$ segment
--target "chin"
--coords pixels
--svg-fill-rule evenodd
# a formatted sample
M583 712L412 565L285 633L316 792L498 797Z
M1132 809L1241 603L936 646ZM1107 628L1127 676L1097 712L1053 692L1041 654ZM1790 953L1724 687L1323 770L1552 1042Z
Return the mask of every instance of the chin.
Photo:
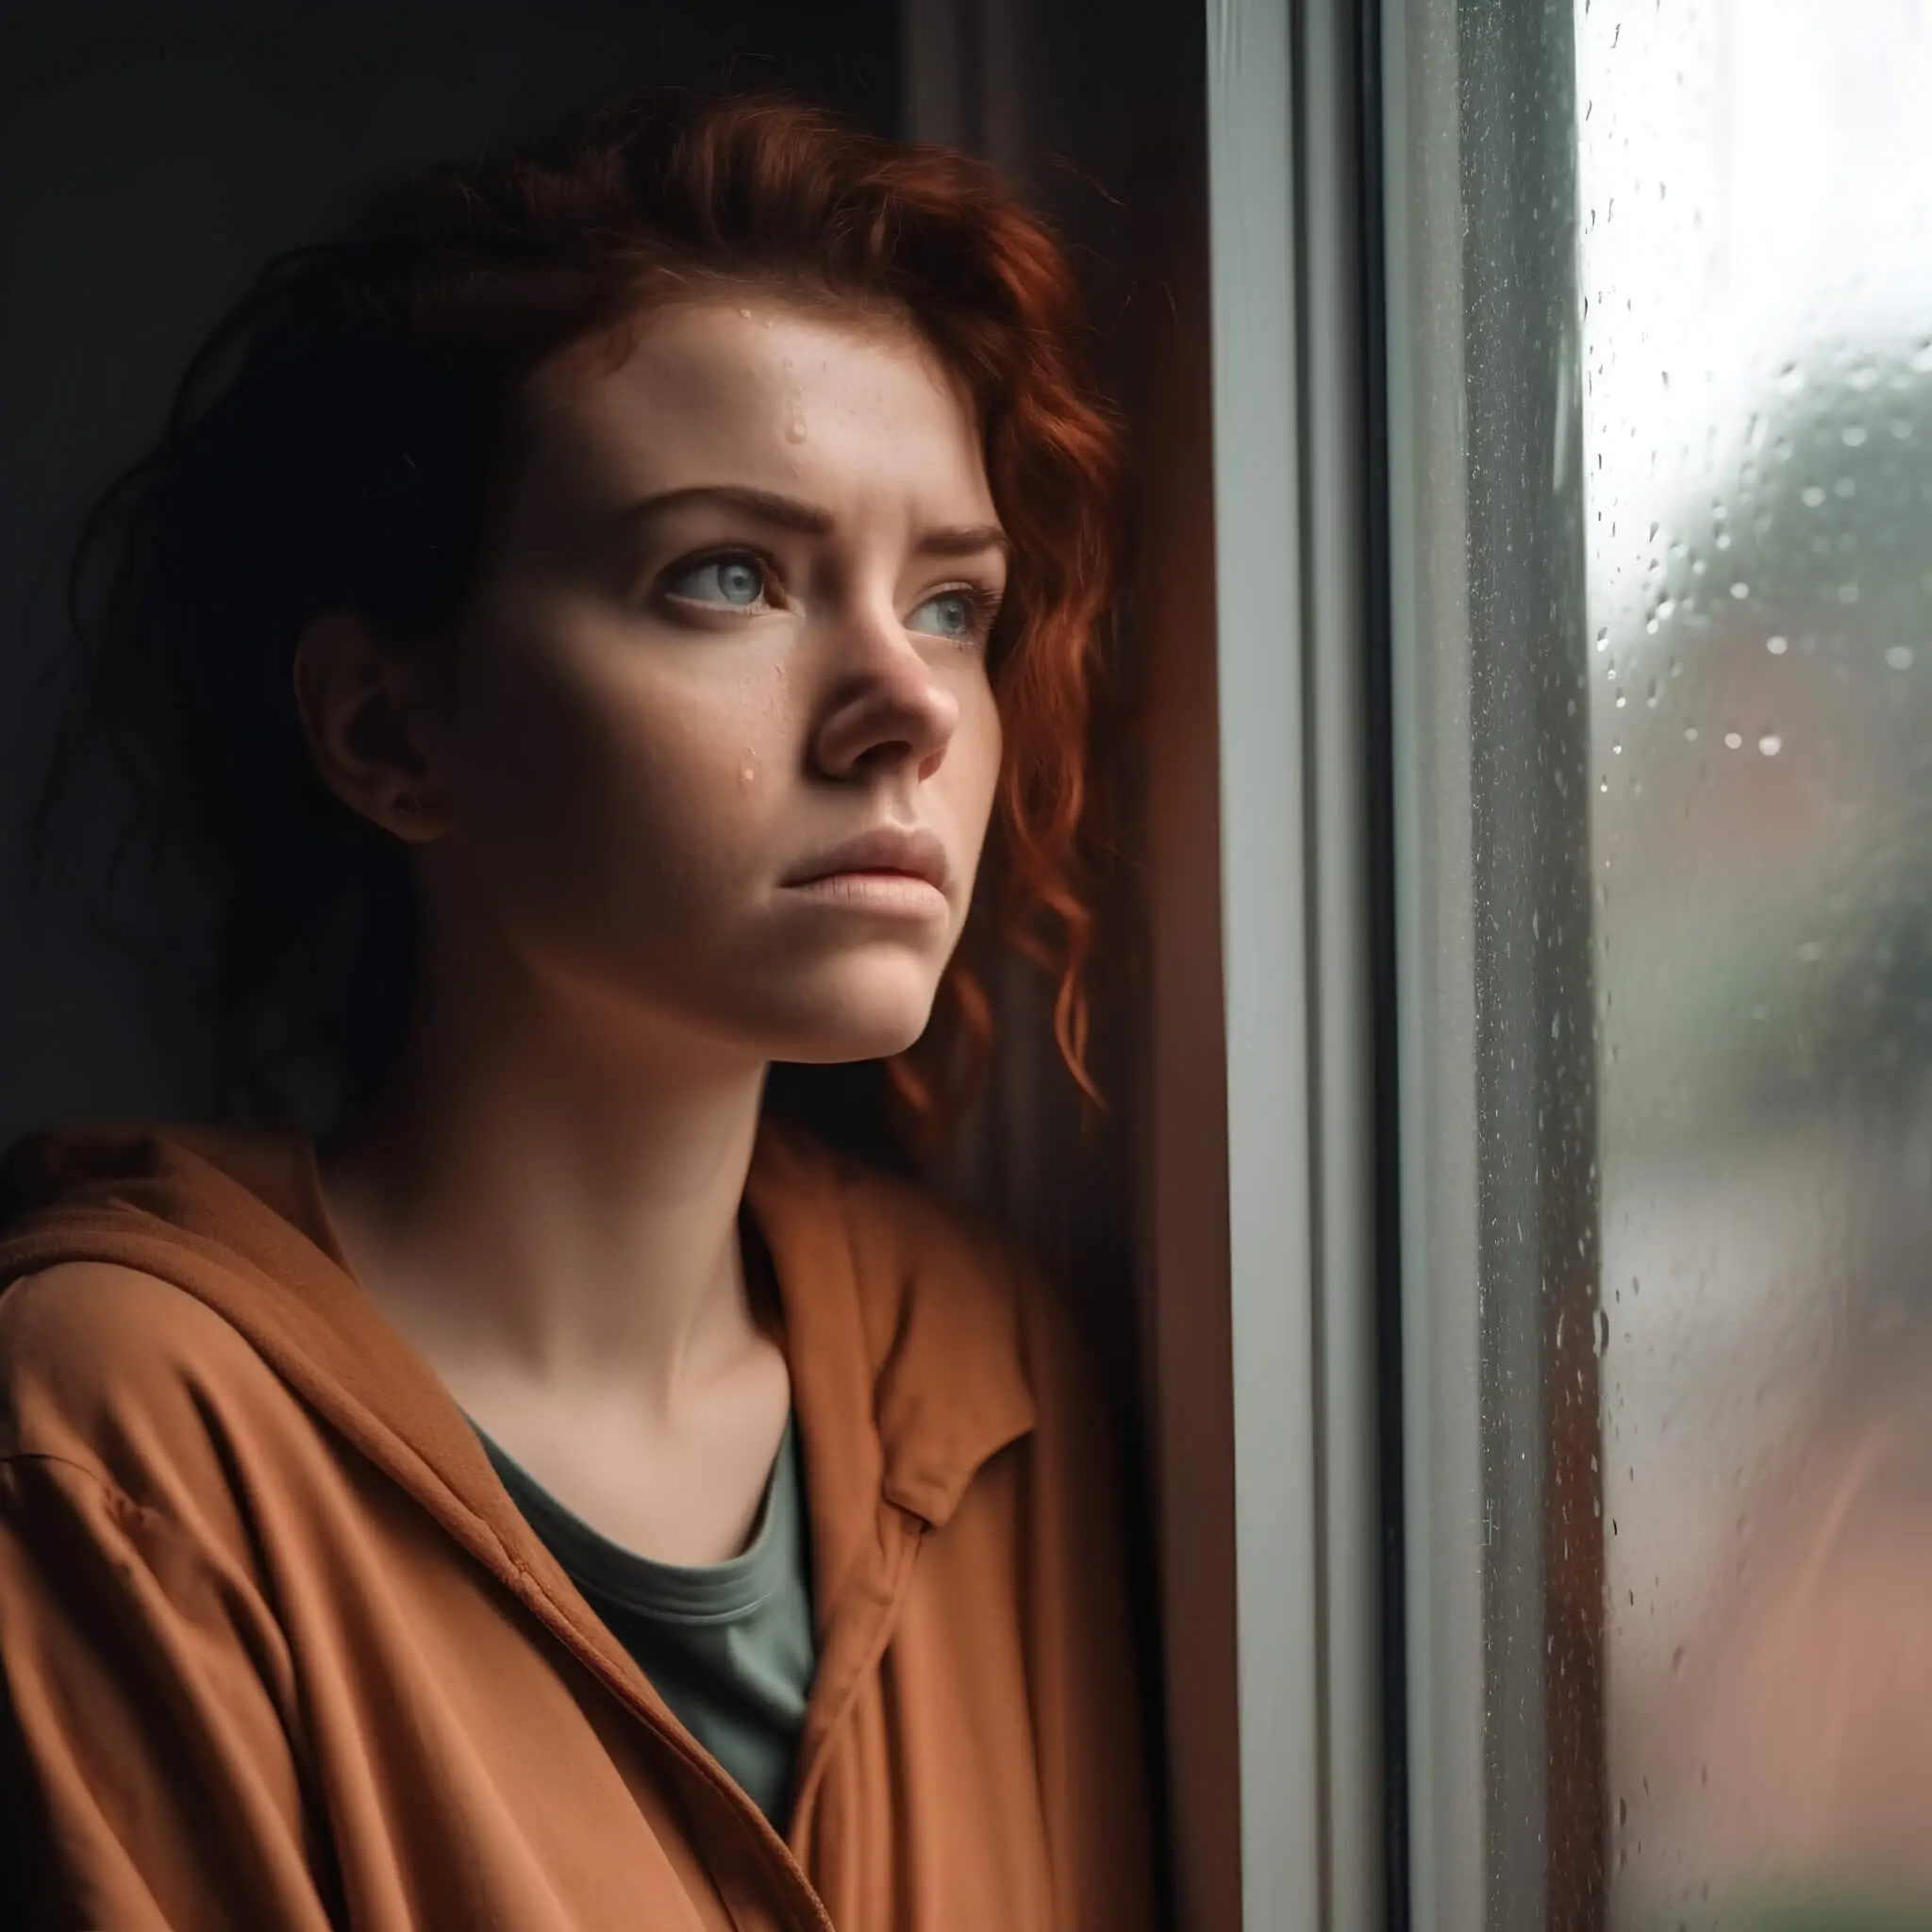
M881 1016L871 1024L853 1024L850 1020L807 1031L802 1038L789 1041L786 1050L770 1057L804 1064L831 1065L887 1058L903 1052L914 1044L924 1032L928 1015L924 1013L909 1022Z
M885 1058L903 1052L919 1041L930 1020L937 986L927 970L840 975L846 983L815 987L800 1009L794 1007L777 1031L784 1042L769 1058L807 1064L827 1065Z

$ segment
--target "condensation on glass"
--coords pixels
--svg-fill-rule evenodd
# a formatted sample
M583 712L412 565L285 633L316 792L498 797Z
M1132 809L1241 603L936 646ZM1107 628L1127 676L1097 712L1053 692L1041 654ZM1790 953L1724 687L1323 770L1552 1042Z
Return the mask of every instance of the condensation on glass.
M1892 0L1672 0L1668 7L1592 1L1576 17L1591 801L1601 1138L1602 1409L1613 1924L1754 1924L1771 1897L1815 1892L1838 1924L1895 1890L1932 1903L1932 7Z
M1932 1923L1932 7L1920 0L1408 0L1391 28L1391 377L1413 1697L1421 1924L1725 1928Z

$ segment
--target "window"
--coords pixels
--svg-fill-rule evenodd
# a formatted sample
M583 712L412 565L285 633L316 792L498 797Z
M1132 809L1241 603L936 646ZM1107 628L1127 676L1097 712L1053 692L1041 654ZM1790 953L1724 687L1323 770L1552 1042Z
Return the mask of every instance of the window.
M1386 8L1389 316L1414 1924L1738 1927L1807 1904L1827 1923L1932 1897L1932 20L1922 6L1798 0L1575 0L1518 6L1421 0Z

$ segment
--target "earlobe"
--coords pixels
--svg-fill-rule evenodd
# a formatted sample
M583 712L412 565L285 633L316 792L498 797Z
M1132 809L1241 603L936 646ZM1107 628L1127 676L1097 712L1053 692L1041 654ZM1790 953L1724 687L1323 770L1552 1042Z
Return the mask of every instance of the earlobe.
M297 640L291 668L296 705L308 755L319 778L331 793L357 814L408 842L423 842L445 831L428 763L411 717L408 683L396 655L383 645L360 612L341 609L319 612L308 622Z

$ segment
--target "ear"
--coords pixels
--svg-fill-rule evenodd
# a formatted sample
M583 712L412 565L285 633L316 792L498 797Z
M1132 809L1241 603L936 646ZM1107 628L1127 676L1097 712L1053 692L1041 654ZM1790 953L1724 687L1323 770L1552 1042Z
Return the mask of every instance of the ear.
M409 675L410 666L379 642L367 620L353 610L328 610L310 618L297 640L292 667L295 697L311 759L324 785L349 808L408 843L428 843L449 830L449 801L429 752L423 713L423 679Z

